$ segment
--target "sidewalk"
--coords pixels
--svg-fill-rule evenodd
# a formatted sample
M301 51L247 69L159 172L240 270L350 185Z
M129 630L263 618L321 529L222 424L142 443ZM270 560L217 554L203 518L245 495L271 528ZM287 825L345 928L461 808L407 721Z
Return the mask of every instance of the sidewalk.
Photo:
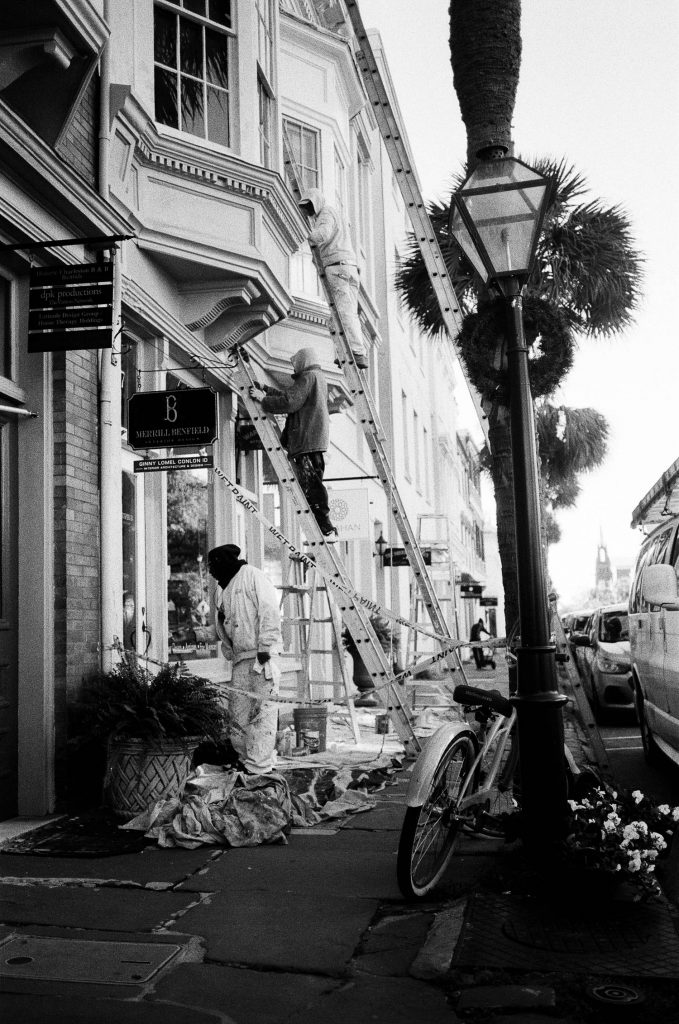
M679 951L674 908L666 901L650 905L620 901L589 907L551 909L520 894L515 853L499 840L464 839L439 896L421 906L405 903L395 883L396 856L409 770L377 794L375 809L320 827L294 830L287 845L187 850L145 846L142 852L86 859L0 854L0 1013L3 1023L55 1024L200 1024L219 1021L240 1024L451 1024L459 1019L536 1024L541 1021L600 1022L614 1009L617 1019L670 1021L679 1011ZM363 713L362 749L379 752L382 740ZM502 671L469 672L469 682L502 688Z

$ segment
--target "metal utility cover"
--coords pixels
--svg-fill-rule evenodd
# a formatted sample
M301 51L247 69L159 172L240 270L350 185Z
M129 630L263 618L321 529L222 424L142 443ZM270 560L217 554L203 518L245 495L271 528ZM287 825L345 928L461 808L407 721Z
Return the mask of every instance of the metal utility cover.
M497 968L569 970L597 974L679 977L679 936L669 913L663 905L611 900L600 907L556 908L537 900L528 900L521 897L477 894L469 902L466 919L455 950L453 965L460 968L469 965Z
M146 982L178 953L180 946L162 943L142 943L67 939L56 937L26 935L10 937L0 945L0 976L4 977L101 984L138 985Z

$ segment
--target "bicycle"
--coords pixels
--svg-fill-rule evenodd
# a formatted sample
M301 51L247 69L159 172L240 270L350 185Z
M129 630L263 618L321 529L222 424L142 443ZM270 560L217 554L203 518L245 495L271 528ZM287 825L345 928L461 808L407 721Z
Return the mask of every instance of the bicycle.
M436 886L448 866L463 832L489 836L503 835L497 816L514 809L512 786L518 759L518 745L516 741L516 710L513 704L496 690L488 691L461 683L453 692L454 699L464 707L466 721L444 724L431 736L415 765L407 793L407 809L401 833L397 858L397 880L402 893L408 898L422 898Z

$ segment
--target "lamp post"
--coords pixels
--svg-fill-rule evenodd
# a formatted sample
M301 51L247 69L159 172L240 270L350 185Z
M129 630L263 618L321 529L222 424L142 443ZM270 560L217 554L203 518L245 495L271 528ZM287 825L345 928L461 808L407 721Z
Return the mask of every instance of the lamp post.
M379 535L375 541L375 554L379 557L381 567L384 563L384 556L388 543L383 536L381 529Z
M522 293L533 266L537 243L553 184L516 158L504 156L481 161L455 196L448 228L483 280L504 298L507 315L511 442L516 533L519 609L521 642L517 652L517 693L510 698L516 703L522 795L527 844L535 849L561 837L565 818L566 778L562 708L566 698L558 692L555 651L551 636L541 540L539 492L534 413L528 370L528 353L523 326Z

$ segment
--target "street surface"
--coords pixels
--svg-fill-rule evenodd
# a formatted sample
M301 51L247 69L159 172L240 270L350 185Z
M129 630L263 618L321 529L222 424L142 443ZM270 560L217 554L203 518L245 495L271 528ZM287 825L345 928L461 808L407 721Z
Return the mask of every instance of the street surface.
M638 789L660 802L679 804L679 768L664 756L658 768L647 765L644 757L638 725L632 713L620 712L614 716L611 712L607 724L600 726L600 732L609 757L613 776L620 784L632 790Z

